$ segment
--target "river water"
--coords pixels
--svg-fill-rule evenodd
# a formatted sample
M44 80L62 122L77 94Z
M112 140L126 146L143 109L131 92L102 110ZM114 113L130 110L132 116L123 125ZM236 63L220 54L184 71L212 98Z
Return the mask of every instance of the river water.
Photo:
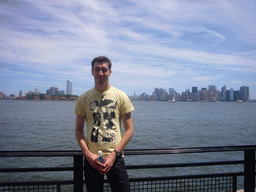
M227 145L256 145L256 103L217 102L213 103L185 102L167 103L169 102L152 102L134 101L133 103L135 110L132 114L134 126L134 135L126 148L128 149L186 147L226 146ZM22 101L0 100L0 150L79 150L75 137L75 121L74 108L76 102L62 101ZM126 156L126 165L141 164L192 162L218 160L228 160L232 158L235 160L243 159L243 154L239 152L227 152L229 153L199 154L190 154L146 156ZM179 175L184 174L207 173L224 171L229 172L238 171L242 171L242 167L237 166L228 166L206 167L202 169L190 168L179 168L151 170L128 170L129 177ZM63 157L59 158L53 157L47 158L34 158L1 158L0 163L0 167L37 167L38 165L47 167L54 166L72 166L72 158ZM60 173L53 172L51 173L0 173L0 181L32 180L72 179L73 174L68 172ZM242 187L242 180L237 183Z

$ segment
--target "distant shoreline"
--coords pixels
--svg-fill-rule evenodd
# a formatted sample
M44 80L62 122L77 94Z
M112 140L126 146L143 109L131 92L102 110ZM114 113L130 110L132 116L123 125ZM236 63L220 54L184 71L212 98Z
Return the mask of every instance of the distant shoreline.
M172 102L161 100L131 100L133 103L133 101L144 102L166 102L171 104L180 103L211 103L252 103L256 102L256 100L252 99L248 101L246 101L244 102L240 100L234 101L178 101ZM16 101L77 101L78 98L67 99L21 99L13 98L10 98L6 99L0 99L1 102L1 100Z

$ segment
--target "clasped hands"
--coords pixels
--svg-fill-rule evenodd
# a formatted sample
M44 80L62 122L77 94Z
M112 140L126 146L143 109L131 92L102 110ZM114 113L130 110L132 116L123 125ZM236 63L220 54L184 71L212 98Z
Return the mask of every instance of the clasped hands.
M104 158L104 162L103 164L97 160L99 156L90 152L87 156L86 154L86 158L92 167L98 171L99 173L103 175L103 174L107 174L111 169L115 161L116 157L116 156L115 152L113 152L107 156L105 157Z

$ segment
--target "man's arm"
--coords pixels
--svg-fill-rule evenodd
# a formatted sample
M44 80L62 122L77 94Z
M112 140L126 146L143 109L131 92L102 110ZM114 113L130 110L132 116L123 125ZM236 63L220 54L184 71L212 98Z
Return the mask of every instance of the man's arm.
M122 152L125 147L128 143L133 135L133 123L131 115L131 113L127 113L127 114L122 115L123 122L125 130L125 133L122 138L120 142L116 148L116 150ZM109 172L113 165L116 158L116 154L117 153L113 152L105 158L105 163L106 167L102 170L105 174Z
M88 161L92 166L94 169L99 170L99 166L100 166L98 161L97 160L98 156L95 154L91 153L86 143L84 135L84 123L86 116L84 115L76 115L76 130L75 132L77 141L80 147L81 148L84 155Z
M122 138L120 142L116 148L116 150L122 152L125 147L128 143L133 135L133 123L131 115L131 113L127 113L127 114L122 115L123 122L125 131L125 133Z

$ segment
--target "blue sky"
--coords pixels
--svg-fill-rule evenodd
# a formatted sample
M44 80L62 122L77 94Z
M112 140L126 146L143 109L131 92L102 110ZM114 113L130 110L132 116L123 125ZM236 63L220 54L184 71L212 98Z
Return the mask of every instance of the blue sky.
M256 98L256 1L252 0L221 0L207 1L189 0L185 1L165 0L150 0L144 1L132 0L128 1L80 0L56 0L52 1L38 0L15 0L9 1L5 0L0 2L0 91L8 95L13 94L17 95L20 89L25 93L36 88L43 93L52 86L57 87L61 90L66 90L66 80L71 79L73 84L73 93L79 95L86 91L94 86L93 78L90 71L91 67L91 61L94 57L102 55L107 56L112 60L113 65L110 83L130 95L135 91L137 95L143 92L152 94L155 87L168 89L174 87L176 91L181 92L194 86L200 88L215 85L219 91L224 84L229 89L239 90L241 86L250 86L250 98Z

